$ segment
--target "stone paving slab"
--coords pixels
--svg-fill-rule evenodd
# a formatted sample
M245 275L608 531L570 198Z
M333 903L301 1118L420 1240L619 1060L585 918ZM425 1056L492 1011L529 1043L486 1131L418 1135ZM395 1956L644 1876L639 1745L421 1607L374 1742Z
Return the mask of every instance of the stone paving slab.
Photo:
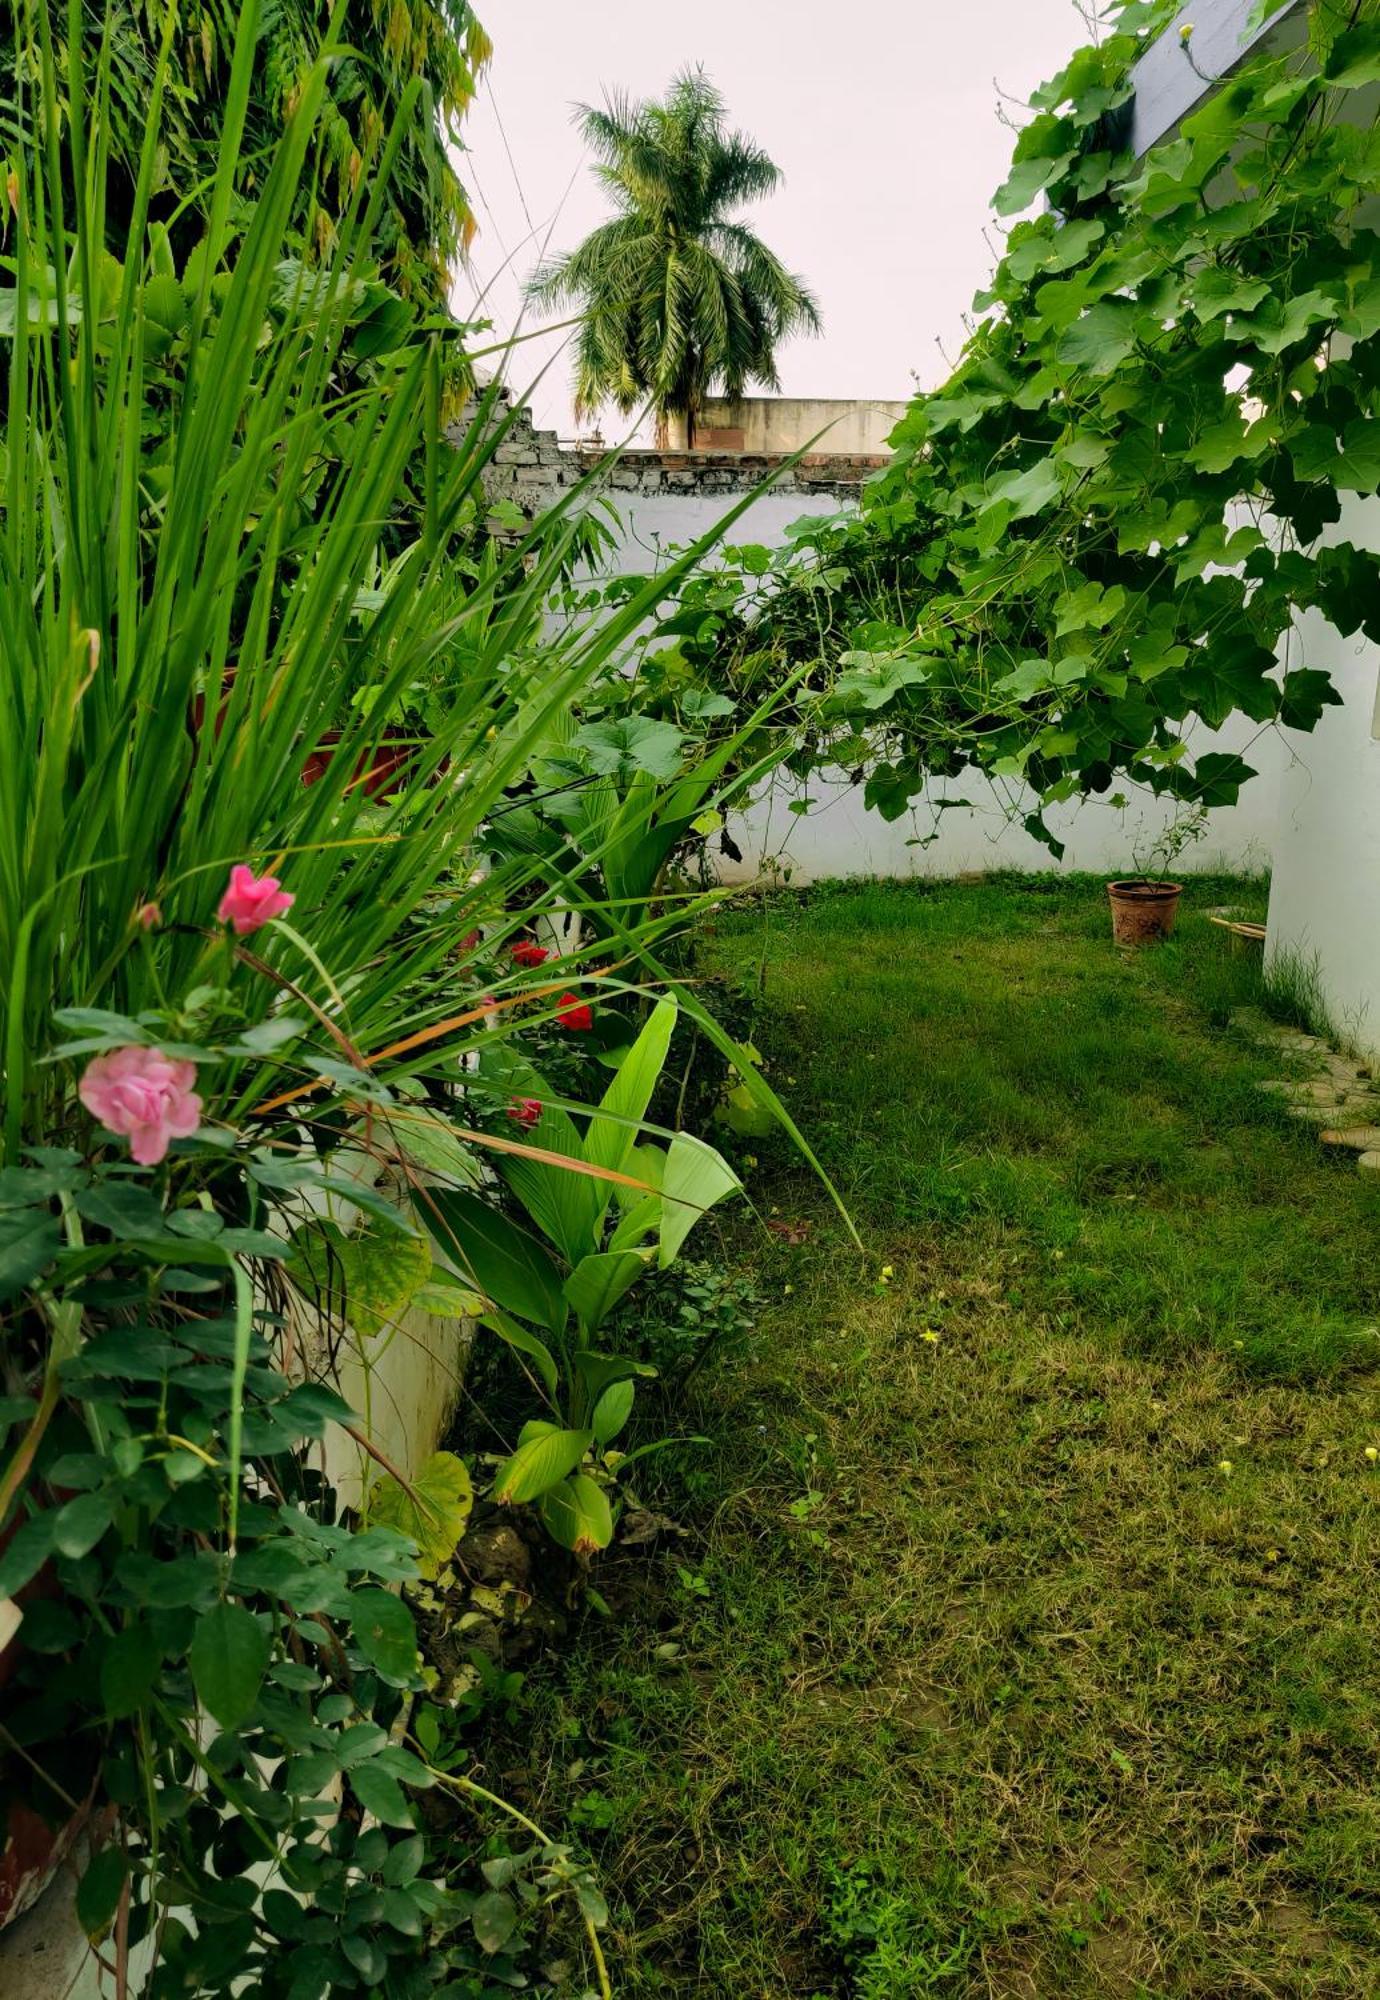
M1320 1127L1319 1143L1356 1153L1359 1169L1380 1172L1380 1089L1374 1086L1372 1066L1335 1050L1326 1039L1270 1022L1258 1009L1237 1009L1229 1017L1232 1026L1249 1035L1260 1046L1310 1060L1311 1076L1263 1080L1256 1088L1285 1100L1290 1118Z

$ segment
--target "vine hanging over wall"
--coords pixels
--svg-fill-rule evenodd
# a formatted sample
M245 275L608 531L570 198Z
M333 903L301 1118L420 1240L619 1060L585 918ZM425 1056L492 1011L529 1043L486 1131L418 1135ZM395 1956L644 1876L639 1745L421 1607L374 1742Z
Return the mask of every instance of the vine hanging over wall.
M1038 808L1128 781L1203 807L1231 802L1252 771L1248 758L1214 749L1192 759L1184 735L1194 717L1214 728L1238 711L1260 725L1310 729L1336 694L1326 676L1283 642L1298 612L1314 606L1341 631L1380 639L1380 557L1337 532L1347 498L1380 490L1380 244L1366 207L1380 190L1380 139L1370 86L1380 80L1380 19L1372 6L1317 0L1298 13L1304 39L1283 52L1267 41L1218 88L1205 76L1201 101L1174 134L1139 160L1130 151L1132 72L1152 40L1171 31L1194 66L1193 35L1169 0L1124 0L1101 43L1083 48L1036 97L996 210L1015 221L961 362L939 391L918 397L894 435L895 459L867 490L860 514L805 525L754 615L727 610L736 581L747 597L764 551L750 552L738 575L691 585L660 669L671 700L686 659L746 697L787 662L810 667L793 717L804 733L792 765L839 764L866 777L868 802L890 818L905 812L931 776L973 768L1033 790ZM1057 850L1037 808L1026 824Z

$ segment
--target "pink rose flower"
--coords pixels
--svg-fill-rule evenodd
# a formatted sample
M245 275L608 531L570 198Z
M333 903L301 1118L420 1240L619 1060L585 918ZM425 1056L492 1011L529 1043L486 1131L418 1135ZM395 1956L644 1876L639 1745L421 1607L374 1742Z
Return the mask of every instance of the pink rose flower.
M236 934L246 935L256 931L273 918L282 914L291 907L295 899L293 895L282 890L279 880L272 876L257 878L246 864L236 864L231 870L228 887L218 907L219 920L232 924Z
M202 1101L191 1087L196 1080L194 1063L171 1059L157 1048L127 1046L91 1060L78 1083L81 1102L107 1131L129 1139L132 1159L149 1167L163 1161L172 1138L192 1136L201 1120Z

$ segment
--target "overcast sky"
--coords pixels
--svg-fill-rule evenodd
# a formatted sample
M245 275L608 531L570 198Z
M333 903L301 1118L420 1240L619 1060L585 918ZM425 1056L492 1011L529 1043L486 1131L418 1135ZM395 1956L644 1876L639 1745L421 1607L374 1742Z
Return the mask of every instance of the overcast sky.
M782 190L747 213L761 235L813 287L823 311L823 336L787 344L777 357L786 395L897 398L938 382L963 339L963 315L994 262L988 201L1005 172L1014 135L1001 120L1002 96L1023 101L1088 35L1072 0L694 0L485 0L479 12L495 43L495 56L464 129L470 153L460 163L481 226L470 266L457 287L456 306L465 313L487 286L483 311L506 337L518 323L521 285L548 237L553 251L573 247L607 212L570 119L573 103L601 101L606 86L641 96L660 94L678 67L700 61L727 101L731 118L764 147L785 175ZM573 435L568 356L557 351L564 336L547 336L519 348L509 374L524 386L552 361L532 400L539 424Z

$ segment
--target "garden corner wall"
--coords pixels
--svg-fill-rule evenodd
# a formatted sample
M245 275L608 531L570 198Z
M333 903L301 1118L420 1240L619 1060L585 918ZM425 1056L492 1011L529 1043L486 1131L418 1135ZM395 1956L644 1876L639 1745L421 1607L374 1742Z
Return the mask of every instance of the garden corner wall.
M1287 640L1295 663L1328 672L1342 704L1326 709L1313 732L1290 740L1292 755L1281 785L1268 921L1267 958L1297 960L1316 976L1319 994L1334 1026L1352 1048L1373 1056L1380 1056L1380 647L1358 633L1345 638L1316 611L1310 609ZM1327 537L1373 550L1380 547L1380 499L1345 498L1341 519Z
M1281 646L1282 663L1327 671L1340 698L1308 735L1280 732L1276 810L1268 835L1272 870L1266 949L1267 962L1294 961L1312 974L1332 1024L1356 1051L1380 1057L1380 647L1358 634L1343 636L1314 609L1301 615ZM1263 45L1281 53L1301 43L1307 33L1308 11L1301 0L1282 0L1262 18L1252 0L1192 0L1137 65L1130 138L1137 155L1170 135L1247 53ZM1373 551L1380 547L1380 499L1345 497L1341 519L1326 535ZM1192 28L1191 55L1182 30Z
M489 504L511 503L531 520L608 462L601 490L615 509L614 548L607 563L611 574L626 566L653 568L669 549L707 534L732 508L770 480L770 487L751 499L733 528L734 540L779 543L789 522L811 513L829 513L855 501L864 479L887 462L886 454L807 453L791 465L785 455L760 452L629 448L614 456L597 447L563 445L554 432L536 430L526 408L520 407L488 466L483 483Z
M980 776L934 782L912 812L892 824L864 809L862 790L841 773L819 772L804 792L787 782L774 786L731 822L730 835L742 859L721 858L722 879L733 882L814 880L862 875L906 877L1003 868L1039 873L1055 865L1050 851L1028 835L1020 821L1035 801L1012 790L1000 794ZM854 506L865 478L887 462L884 454L808 453L792 465L767 453L630 449L611 462L603 490L616 516L606 571L654 571L672 551L711 532L731 508L772 477L771 487L750 500L731 530L731 540L779 546L793 520ZM1174 863L1177 872L1211 869L1258 872L1269 864L1285 750L1280 738L1238 718L1216 733L1199 726L1189 736L1194 756L1215 749L1244 752L1260 774L1245 787L1238 804L1212 812L1205 838ZM604 453L560 444L555 433L536 430L526 409L519 408L485 475L489 503L510 502L531 519L599 468ZM1174 815L1173 805L1137 795L1125 811L1097 799L1069 805L1046 815L1053 831L1066 845L1065 866L1114 875L1130 873Z

